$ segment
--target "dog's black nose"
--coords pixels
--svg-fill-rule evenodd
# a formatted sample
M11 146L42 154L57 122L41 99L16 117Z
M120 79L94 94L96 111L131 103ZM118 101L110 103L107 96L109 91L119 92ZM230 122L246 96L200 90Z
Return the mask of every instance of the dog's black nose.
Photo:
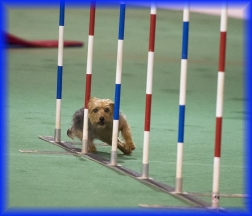
M104 117L102 116L100 116L99 119L100 121L104 121Z

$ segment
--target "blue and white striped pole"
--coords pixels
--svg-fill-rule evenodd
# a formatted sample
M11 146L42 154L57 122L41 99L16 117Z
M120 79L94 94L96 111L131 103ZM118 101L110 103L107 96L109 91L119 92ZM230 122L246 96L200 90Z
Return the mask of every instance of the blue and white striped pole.
M176 174L176 181L175 192L178 193L182 193L182 168L183 158L184 136L184 128L185 116L186 94L186 90L187 72L187 68L188 46L189 24L189 6L185 5L183 12L183 29L182 50L181 68L180 81L180 85L179 106L179 117L178 136L177 153Z
M112 136L112 143L111 158L110 165L114 166L117 165L117 144L118 136L119 122L120 102L121 87L122 69L123 49L124 35L125 15L125 10L126 6L125 3L121 3L120 6L119 30L118 34L118 38L117 59L116 73L115 88L114 109L113 129Z
M55 126L54 141L56 142L60 142L61 140L61 109L62 89L62 85L63 65L63 57L64 37L64 18L65 8L65 4L64 0L61 0L60 3L59 25L59 31L58 50L58 60L57 79L57 84L56 103L56 121Z

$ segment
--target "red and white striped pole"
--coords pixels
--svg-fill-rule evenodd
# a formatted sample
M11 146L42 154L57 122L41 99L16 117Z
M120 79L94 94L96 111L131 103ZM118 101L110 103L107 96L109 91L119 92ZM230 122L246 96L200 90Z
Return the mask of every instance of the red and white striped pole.
M224 95L224 88L225 68L226 46L227 24L228 17L227 16L227 7L228 6L224 5L221 12L220 31L220 39L219 60L218 76L217 91L216 112L216 124L215 145L214 157L213 178L212 199L212 207L214 208L218 208L219 206L219 193L220 171L220 166L221 146L222 124L223 107Z
M150 18L150 24L149 43L148 60L147 71L146 92L146 98L145 117L144 136L143 151L142 172L141 178L145 178L146 179L150 177L148 177L149 165L148 161L149 151L150 129L151 108L152 96L152 87L153 77L154 57L154 51L155 39L156 19L156 4L151 5Z
M90 10L90 17L89 28L88 47L87 59L86 76L86 87L85 92L84 111L83 130L82 148L82 152L80 153L84 154L88 153L88 102L90 98L91 90L92 69L93 51L94 36L95 16L95 3L91 3Z

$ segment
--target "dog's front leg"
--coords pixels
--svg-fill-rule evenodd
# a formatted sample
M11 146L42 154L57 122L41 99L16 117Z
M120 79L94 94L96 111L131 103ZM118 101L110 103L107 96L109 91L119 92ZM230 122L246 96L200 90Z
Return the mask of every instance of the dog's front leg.
M120 116L119 131L120 131L123 138L125 142L124 149L125 149L124 151L129 153L127 154L131 154L134 149L135 149L135 145L132 140L132 136L130 127L127 122L124 116ZM119 149L121 150L120 147Z
M96 152L97 151L96 147L93 142L93 140L88 140L88 152Z
M131 151L127 148L126 147L125 143L121 142L118 138L117 144L117 148L122 152L127 155L129 155L133 152Z

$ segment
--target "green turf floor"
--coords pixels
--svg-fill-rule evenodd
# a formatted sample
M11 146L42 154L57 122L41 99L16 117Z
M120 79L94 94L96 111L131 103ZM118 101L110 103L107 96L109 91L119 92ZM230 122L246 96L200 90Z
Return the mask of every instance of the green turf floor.
M69 155L53 154L22 154L18 150L35 150L64 151L38 138L38 135L53 135L55 123L55 105L57 62L57 49L8 49L9 93L8 104L9 118L8 167L9 173L8 184L8 206L14 207L138 207L139 203L175 206L186 206L187 204L153 188L147 186L125 175L121 175L94 162ZM219 35L220 17L191 13L190 20L187 89L183 170L183 191L194 192L211 193L212 182L215 129L215 117L219 43ZM157 16L153 92L150 138L149 171L150 177L172 186L175 186L175 177L177 142L178 113L182 24L182 11L158 10ZM246 193L245 176L246 172L245 157L244 121L245 115L244 110L243 81L244 77L243 58L243 20L229 18L228 23L226 67L221 163L220 192L228 194ZM133 139L137 147L131 156L126 156L118 152L118 162L124 166L141 173L144 124L145 97L149 28L149 9L126 8L126 15L121 96L121 109L127 117L132 129ZM71 123L72 114L82 106L84 97L88 34L89 10L85 8L72 8L66 7L64 40L79 40L85 43L85 47L64 49L62 108L61 126L62 130L62 140L70 140L65 134ZM97 8L96 15L93 66L92 91L91 96L114 99L114 92L117 46L118 21L119 9ZM58 39L58 9L47 8L29 9L9 7L8 12L8 31L17 36L30 40ZM239 198L221 198L220 205L226 207L243 207L246 200ZM109 159L111 147L98 146L98 154ZM205 201L211 202L211 197L203 197Z

